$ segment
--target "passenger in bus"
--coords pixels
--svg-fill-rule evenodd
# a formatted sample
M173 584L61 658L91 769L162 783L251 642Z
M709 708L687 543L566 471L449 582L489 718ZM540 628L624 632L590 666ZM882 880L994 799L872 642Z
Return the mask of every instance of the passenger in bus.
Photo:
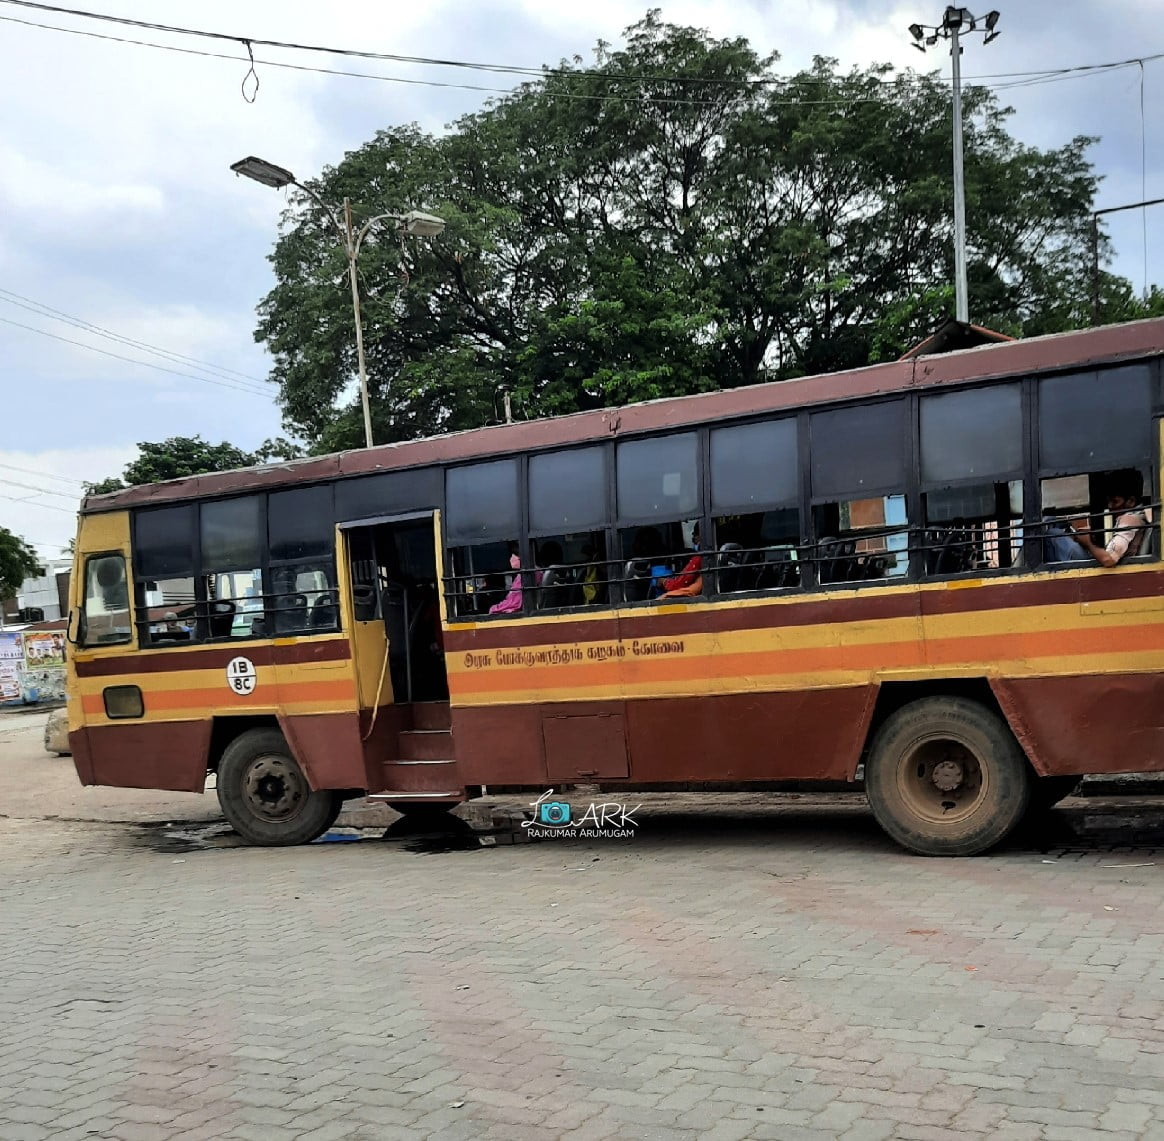
M520 557L516 554L511 554L509 562L514 572L508 592L502 600L489 608L489 614L497 614L518 613L523 609L523 589ZM540 572L534 577L540 582Z
M582 586L582 595L585 605L591 605L605 601L605 589L602 570L596 560L597 553L593 544L587 543L582 549L583 568L579 580Z
M1106 490L1107 508L1114 518L1114 528L1106 545L1100 545L1089 532L1091 523L1086 519L1073 519L1069 521L1075 542L1103 567L1115 567L1124 557L1134 557L1140 553L1150 526L1146 507L1142 504L1143 482L1141 473L1135 469L1125 469L1109 474Z
M702 594L703 585L702 580L703 559L699 552L700 538L699 524L695 523L692 536L694 552L679 573L662 580L659 600L674 597L688 597Z

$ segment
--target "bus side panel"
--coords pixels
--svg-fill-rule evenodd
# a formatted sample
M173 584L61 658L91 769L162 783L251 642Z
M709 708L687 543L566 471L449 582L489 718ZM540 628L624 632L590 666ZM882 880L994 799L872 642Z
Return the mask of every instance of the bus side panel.
M70 735L74 748L75 764L82 783L123 787L202 792L205 786L211 727L209 718L189 721L139 722L120 721L102 725L90 725Z
M280 714L277 721L312 789L363 789L369 788L358 712L302 714L294 715Z
M1164 771L1164 673L1137 673L991 680L992 688L1011 727L1039 775L1064 775Z
M632 779L638 782L759 781L800 780L851 781L859 760L878 691L876 685L824 689L627 701Z
M459 768L465 783L511 785L622 779L640 783L670 782L818 780L851 781L860 756L878 690L875 685L825 689L632 700L463 707L452 710ZM630 765L617 772L617 759L593 741L587 764L570 773L568 758L552 756L556 723L575 721L579 733L594 732L594 727L617 719L624 722Z

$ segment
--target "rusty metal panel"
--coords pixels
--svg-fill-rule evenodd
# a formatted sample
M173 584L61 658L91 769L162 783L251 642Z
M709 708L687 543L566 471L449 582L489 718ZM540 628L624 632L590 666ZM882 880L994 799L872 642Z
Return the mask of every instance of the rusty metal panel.
M624 718L620 712L543 717L542 724L548 780L566 782L626 778L630 774Z

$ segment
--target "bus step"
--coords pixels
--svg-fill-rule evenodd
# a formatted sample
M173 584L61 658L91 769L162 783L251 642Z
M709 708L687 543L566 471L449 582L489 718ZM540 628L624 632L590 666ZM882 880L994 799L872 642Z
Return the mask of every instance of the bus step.
M397 754L399 760L428 760L452 762L454 755L453 739L450 730L431 729L417 730L402 730L397 737Z
M449 701L437 701L435 702L416 702L411 704L411 727L415 730L451 730L451 710Z

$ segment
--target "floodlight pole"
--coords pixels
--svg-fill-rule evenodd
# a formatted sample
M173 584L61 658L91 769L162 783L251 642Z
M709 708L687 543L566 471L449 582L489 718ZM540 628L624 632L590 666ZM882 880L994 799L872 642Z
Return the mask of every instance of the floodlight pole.
M965 324L969 322L967 269L966 260L966 237L961 80L960 57L960 27L956 26L951 29L953 128L954 231L956 320Z
M914 46L924 53L927 46L934 46L940 38L951 41L952 73L952 125L954 205L955 317L961 323L969 322L966 240L966 211L964 181L964 159L961 72L961 38L964 33L979 31L979 20L966 9L949 5L945 10L941 23L936 26L910 25ZM989 43L999 34L995 29L999 19L998 11L991 11L984 20L985 43Z

